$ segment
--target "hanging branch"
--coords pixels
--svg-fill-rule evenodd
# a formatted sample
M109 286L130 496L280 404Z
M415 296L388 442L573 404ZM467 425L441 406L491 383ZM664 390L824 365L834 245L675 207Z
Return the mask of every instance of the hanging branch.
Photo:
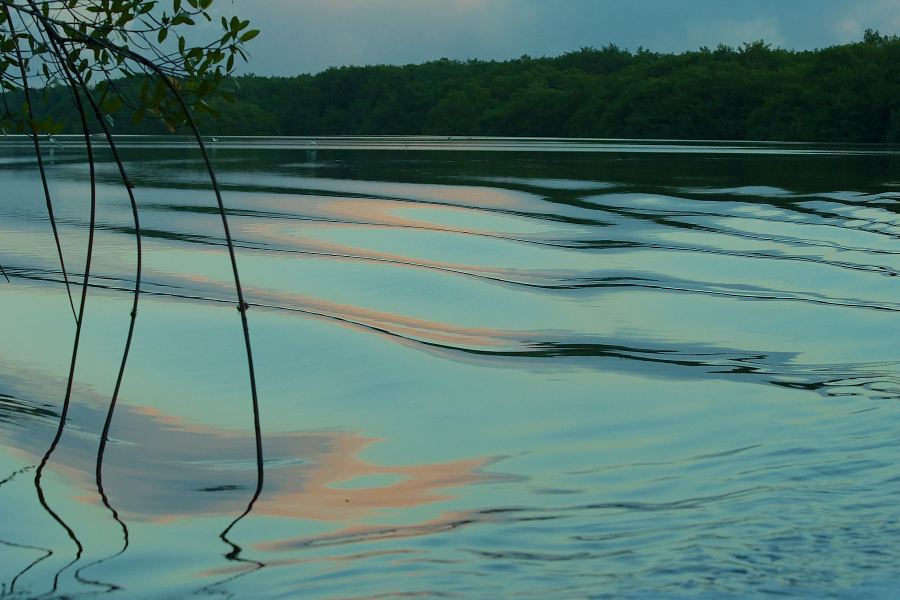
M62 437L70 402L90 274L96 212L96 180L87 114L91 114L101 128L112 151L132 205L137 243L137 261L131 321L121 364L100 441L96 467L96 482L103 501L124 529L126 548L129 532L107 500L102 484L102 461L134 331L141 280L141 239L137 205L126 172L105 119L127 104L136 123L145 118L160 119L172 132L181 127L189 128L200 149L215 193L229 254L246 347L256 440L257 488L245 511L224 530L220 537L234 549L225 556L237 560L241 549L226 538L230 529L250 512L262 492L264 471L259 408L247 317L248 304L244 298L227 214L212 163L199 131L198 114L218 114L205 100L215 96L231 99L219 89L234 69L235 57L247 58L242 45L256 36L259 31L246 29L249 23L234 17L221 19L224 35L203 46L187 47L186 38L179 33L183 26L193 26L197 17L213 20L208 10L214 0L173 0L170 14L155 0L27 0L0 0L0 87L4 96L5 112L0 113L0 130L29 134L34 141L60 261L68 285L46 177L40 157L40 136L57 134L63 127L48 117L40 121L33 107L31 77L48 86L61 81L70 89L82 119L82 126L91 172L91 206L90 229L80 305L77 311L70 291L69 295L76 324L67 388L56 435L34 475L40 503L64 527L78 547L76 562L84 549L72 529L48 507L41 486L41 473ZM114 84L113 77L124 77L141 83L139 96L123 96ZM25 101L20 113L10 108L6 92L24 93ZM161 49L171 33L176 48L167 53ZM13 27L13 13L22 21L22 32ZM94 75L103 78L91 91L88 85ZM36 76L30 70L32 60L41 67ZM81 103L84 96L90 106L90 111ZM10 67L19 68L16 77ZM27 43L27 54L20 46Z
M95 474L96 485L102 501L122 529L124 540L123 546L117 553L81 567L76 573L77 577L86 569L116 557L124 553L129 545L129 534L128 527L112 506L105 492L102 481L102 463L109 432L119 393L135 328L142 270L142 239L137 204L125 168L112 135L97 103L91 94L84 79L78 74L73 74L63 61L62 66L73 93L73 98L81 118L87 149L92 191L96 182L95 163L85 108L81 100L82 93L91 106L92 112L103 131L118 167L131 204L135 230L136 252L136 267L132 309L130 323L122 358L113 394L111 398L98 449ZM53 41L54 49L57 54L61 54L61 48ZM96 585L111 585L98 582L90 582Z
M83 551L83 546L73 530L47 503L41 485L42 472L50 456L56 447L64 430L71 392L74 368L83 320L82 320L86 295L91 252L91 244L89 243L87 262L88 266L85 273L84 286L81 301L81 312L75 316L76 330L69 380L56 434L52 443L35 472L34 481L39 501L49 515L61 525L76 545L77 549L75 561L79 559ZM21 73L26 100L24 112L33 122L33 115L30 105L30 95L27 77L27 65L23 58L19 43L19 37L13 24L8 7L4 7L5 20L9 25L13 38L13 43L19 68ZM52 207L46 176L40 154L40 147L36 129L32 127L32 136L44 185L48 208L53 224ZM92 200L91 241L93 237L94 213L94 203ZM61 570L55 576L53 591L57 590L57 583ZM54 223L54 235L56 235L56 228ZM60 249L60 259L62 262L62 253ZM57 248L59 243L57 236ZM74 315L74 303L72 306ZM71 291L69 295L71 302ZM74 561L63 569L74 563Z
M39 129L31 127L29 132L35 148L35 154L42 182L48 215L58 253L62 273L73 314L76 320L75 308L64 260L61 244L54 214L47 176L43 161L38 133ZM8 6L4 6L3 14L9 27L16 58L16 62L21 74L22 86L25 99L25 105L23 111L29 122L35 123L33 105L31 95L31 87L28 83L27 62L23 57L16 29L12 21Z
M242 324L245 342L253 408L257 461L257 485L255 493L246 511L223 532L223 536L242 518L249 513L261 493L264 477L260 416L248 321L246 312L250 305L244 299L233 242L227 218L227 214L212 162L204 143L197 122L177 80L168 75L164 69L152 61L126 48L120 47L104 39L85 38L79 33L66 26L65 32L76 37L67 39L60 36L46 17L39 16L38 19L48 20L46 29L53 40L61 45L74 42L80 42L95 48L102 48L134 62L159 77L174 99L172 108L177 109L169 112L174 118L174 123L167 121L170 126L186 125L190 128L202 154L216 198L231 262L234 282ZM229 29L223 40L253 39L254 31L248 32L251 36L238 36L241 29L246 26L235 18L229 26L223 18L223 25L228 25ZM185 60L185 69L190 72L203 71L208 67L191 62L190 53Z

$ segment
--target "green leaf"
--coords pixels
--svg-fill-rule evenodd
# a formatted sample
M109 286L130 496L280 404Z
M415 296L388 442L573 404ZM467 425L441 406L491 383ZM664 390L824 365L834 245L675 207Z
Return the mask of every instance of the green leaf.
M159 30L158 37L158 43L162 43L166 38L168 34L168 29L166 28L162 28Z
M185 12L181 12L174 16L171 22L172 26L178 25L183 23L190 25L194 25L195 23L190 17L189 13Z
M115 112L121 108L123 104L123 100L117 96L113 96L106 104L105 110L106 108L107 113L111 113Z
M251 30L240 36L240 42L247 42L251 40L257 36L261 32L258 30Z
M152 99L152 103L159 104L165 97L166 88L164 83L162 81L158 81L153 94Z

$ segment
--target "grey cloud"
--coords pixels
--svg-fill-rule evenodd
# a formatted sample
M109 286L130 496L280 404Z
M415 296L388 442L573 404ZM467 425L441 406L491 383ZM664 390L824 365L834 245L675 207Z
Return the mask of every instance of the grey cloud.
M266 2L235 0L230 3L221 1L214 6L221 11L233 11L263 32L249 47L253 59L244 71L267 75L292 75L320 71L332 66L418 63L441 58L462 59L505 60L527 54L533 56L554 56L586 46L601 47L610 43L635 51L640 46L658 52L681 52L722 43L733 46L762 39L776 46L794 49L813 49L860 39L864 29L871 28L890 34L900 31L900 0L848 3L844 0L797 1L765 0L755 2L727 3L704 0L383 0L270 0Z

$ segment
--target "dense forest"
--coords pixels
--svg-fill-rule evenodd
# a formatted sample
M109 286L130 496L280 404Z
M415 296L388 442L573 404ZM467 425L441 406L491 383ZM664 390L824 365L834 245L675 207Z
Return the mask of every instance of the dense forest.
M553 58L523 57L505 62L440 60L418 65L331 68L320 73L286 77L239 76L233 82L227 98L213 102L221 118L206 118L202 128L209 135L375 135L522 136L596 138L766 140L881 143L900 141L900 38L868 30L861 42L806 52L774 48L760 41L734 48L722 45L678 54L662 54L640 49L634 53L611 44L600 49L586 48ZM136 124L123 114L114 115L116 133L166 133L165 127L151 119ZM46 93L50 114L69 123L68 133L76 121L61 90ZM127 94L139 86L137 81L119 80L112 83Z

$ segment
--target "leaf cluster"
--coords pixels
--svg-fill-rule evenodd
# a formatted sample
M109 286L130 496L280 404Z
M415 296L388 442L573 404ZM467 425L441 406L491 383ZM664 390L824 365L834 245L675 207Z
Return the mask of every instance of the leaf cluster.
M249 21L221 16L221 31L215 34L213 0L31 0L0 0L0 89L3 93L0 108L0 128L5 132L52 134L61 131L61 123L48 116L37 118L38 106L48 101L48 91L61 87L72 93L91 94L92 118L106 118L125 107L131 111L134 123L149 118L162 121L171 131L184 126L188 118L185 104L193 117L202 113L219 114L209 103L234 71L236 58L248 60L243 44L257 35L258 31L248 29ZM137 90L114 82L131 79L141 82ZM203 35L207 38L203 44L187 41Z

